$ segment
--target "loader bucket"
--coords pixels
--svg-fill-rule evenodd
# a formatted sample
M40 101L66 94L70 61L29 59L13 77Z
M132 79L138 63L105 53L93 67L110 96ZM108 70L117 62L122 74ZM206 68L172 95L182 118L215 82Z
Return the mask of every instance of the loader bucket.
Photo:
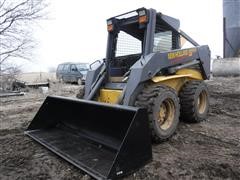
M48 96L25 132L29 136L47 148L71 163L86 172L93 177L97 179L112 179L126 175L140 168L152 159L151 141L147 113L145 109L118 105L112 105L90 101L52 96Z

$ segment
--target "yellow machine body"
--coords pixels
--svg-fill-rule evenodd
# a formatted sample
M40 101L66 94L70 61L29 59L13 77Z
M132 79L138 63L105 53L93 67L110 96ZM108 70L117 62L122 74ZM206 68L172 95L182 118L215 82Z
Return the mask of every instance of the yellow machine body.
M189 69L185 68L187 69L182 69L177 71L175 75L165 76L156 76L151 79L154 83L161 84L163 84L172 88L176 90L176 92L179 92L181 88L187 81L194 80L203 80L202 74L197 70L193 69Z
M153 83L162 84L170 87L176 90L176 92L179 92L181 88L187 81L194 80L203 80L203 78L201 74L198 70L185 68L186 69L181 69L177 71L175 75L163 76L156 76L151 79L151 80ZM118 90L108 89L102 88L101 90L100 88L100 93L98 99L99 102L101 102L113 104L117 104L120 97L122 93L122 90Z
M113 104L117 104L118 101L122 93L122 90L118 90L106 89L102 88L104 89L100 89L100 95L98 99L99 102L101 102Z

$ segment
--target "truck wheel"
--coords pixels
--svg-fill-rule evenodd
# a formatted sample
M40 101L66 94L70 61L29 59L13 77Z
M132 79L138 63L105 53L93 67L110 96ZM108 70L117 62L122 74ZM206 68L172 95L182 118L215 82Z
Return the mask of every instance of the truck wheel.
M82 81L80 77L77 81L78 85L82 85Z
M137 96L137 99L135 103L135 106L147 108L150 124L150 126L152 134L152 140L157 143L165 140L172 136L176 130L177 126L179 122L179 115L180 107L178 98L176 92L172 89L168 87L160 85L151 85L145 88L144 88L142 92Z
M63 81L62 77L59 77L58 81L59 83L63 83Z
M76 96L78 99L83 99L85 90L85 88L80 88L79 91Z
M209 108L209 92L206 84L202 81L189 81L184 85L179 94L180 100L181 109L180 110L180 119L187 122L192 122L194 123L202 121L206 119L208 114Z

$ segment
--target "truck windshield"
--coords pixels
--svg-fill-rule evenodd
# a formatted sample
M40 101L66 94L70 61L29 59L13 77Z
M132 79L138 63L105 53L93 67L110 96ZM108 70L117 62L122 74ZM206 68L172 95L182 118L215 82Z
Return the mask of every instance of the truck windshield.
M84 75L86 75L88 71L89 70L81 70L80 72Z
M88 70L88 65L86 64L76 64L78 70L80 71L84 71Z

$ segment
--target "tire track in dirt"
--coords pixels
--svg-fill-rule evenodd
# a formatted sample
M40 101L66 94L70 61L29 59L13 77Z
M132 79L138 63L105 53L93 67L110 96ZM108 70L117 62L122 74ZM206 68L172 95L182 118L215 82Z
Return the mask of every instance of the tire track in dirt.
M209 118L205 121L198 124L188 124L181 122L177 131L170 140L160 144L153 144L153 161L135 173L125 178L126 180L139 179L222 179L240 179L240 108L239 100L240 96L239 87L240 78L217 78L207 82L211 95L210 101L211 107ZM62 180L69 179L90 179L90 177L81 171L49 151L23 134L24 129L26 128L43 101L45 97L30 95L23 98L21 97L6 100L5 102L1 102L1 106L5 109L1 111L0 126L3 122L7 122L11 123L0 127L0 179L58 179ZM63 93L60 88L56 86L52 90L57 94L63 94L74 97L74 93L69 86Z

